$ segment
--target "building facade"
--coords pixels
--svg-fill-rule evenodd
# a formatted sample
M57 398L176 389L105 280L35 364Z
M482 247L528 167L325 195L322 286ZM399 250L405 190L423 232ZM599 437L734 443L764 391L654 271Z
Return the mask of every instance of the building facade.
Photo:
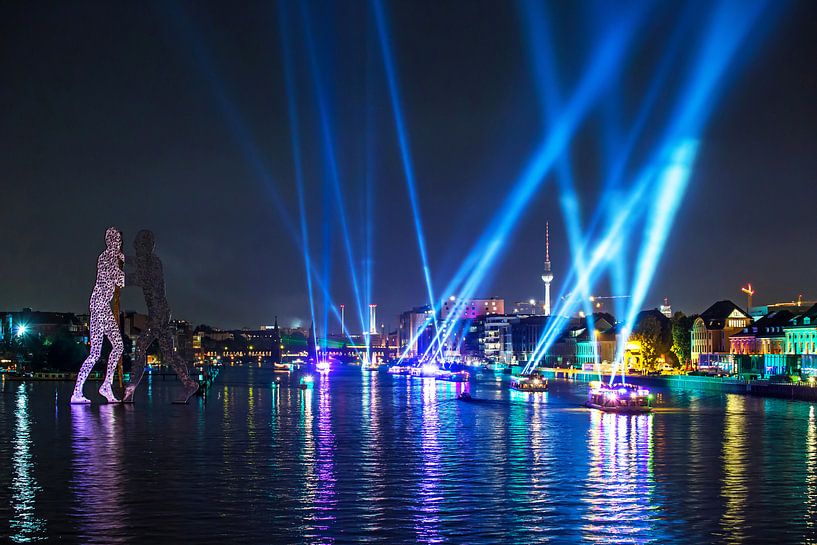
M789 324L794 315L787 310L779 310L758 318L755 322L746 327L742 330L730 336L729 341L731 354L753 355L782 354L786 352L786 340L785 329Z
M413 358L424 353L433 339L434 335L434 313L430 306L420 306L400 314L398 322L397 338L398 352L402 356Z
M752 323L752 318L732 301L724 300L715 303L695 319L690 333L691 339L691 360L693 364L700 364L701 354L730 354L729 340L731 336L742 331Z
M817 354L817 304L815 304L804 313L791 319L784 331L785 335L785 352L788 354L795 354L799 355L808 354Z
M440 315L441 320L446 320L453 312L461 310L460 319L476 319L482 316L497 315L505 314L505 305L504 300L496 297L492 297L488 299L479 299L461 300L452 296L441 304Z

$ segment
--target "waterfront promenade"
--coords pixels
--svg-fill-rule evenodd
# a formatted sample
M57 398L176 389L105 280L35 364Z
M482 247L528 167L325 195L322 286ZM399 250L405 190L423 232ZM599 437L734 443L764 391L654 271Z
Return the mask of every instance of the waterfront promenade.
M627 375L626 381L649 387L697 390L771 397L805 401L817 401L817 386L810 383L788 383L770 382L766 380L742 380L727 376L719 377L688 375L663 375L659 376ZM600 376L596 373L591 373L580 370L571 369L539 368L546 376L586 382L599 380ZM601 380L609 381L610 375L602 375Z

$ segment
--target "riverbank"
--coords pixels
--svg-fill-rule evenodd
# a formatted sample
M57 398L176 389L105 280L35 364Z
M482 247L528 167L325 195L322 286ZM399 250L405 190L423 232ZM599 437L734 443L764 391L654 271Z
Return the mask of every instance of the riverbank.
M644 376L638 375L629 375L625 379L631 383L649 387L676 389L687 389L711 391L805 401L817 401L817 387L807 384L779 383L770 383L766 381L745 381L727 377L714 377L689 375ZM565 378L587 382L600 379L598 374L574 370L570 371L562 369L545 368L540 370L550 378ZM601 380L609 380L609 375L603 375Z

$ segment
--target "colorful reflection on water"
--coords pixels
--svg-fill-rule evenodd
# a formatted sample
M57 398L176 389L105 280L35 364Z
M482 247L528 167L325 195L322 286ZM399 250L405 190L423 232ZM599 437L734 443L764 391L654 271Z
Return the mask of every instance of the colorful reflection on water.
M12 469L11 498L12 515L9 521L10 532L9 537L12 542L19 543L38 541L44 538L46 528L45 521L38 517L35 511L37 496L41 489L35 476L35 462L33 451L29 405L30 401L29 394L30 387L21 384L17 389L14 398L13 432L10 436L13 447L10 460Z
M27 542L49 539L67 543L195 542L200 543L344 543L364 541L388 543L697 543L814 542L817 537L817 415L813 404L685 391L658 392L661 405L654 414L625 416L584 409L586 384L552 381L548 393L518 393L491 375L467 384L394 376L344 366L316 376L309 389L296 388L301 379L254 367L225 369L205 400L197 397L190 406L170 405L176 383L151 380L132 406L68 406L64 401L71 385L4 383L0 403L0 454L0 541ZM462 391L469 391L473 401L457 400Z

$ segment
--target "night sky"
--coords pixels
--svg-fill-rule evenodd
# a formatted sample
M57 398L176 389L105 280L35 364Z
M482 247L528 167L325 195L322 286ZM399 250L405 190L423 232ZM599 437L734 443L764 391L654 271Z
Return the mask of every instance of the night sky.
M168 298L175 317L226 327L258 326L278 316L283 324L308 323L309 311L298 218L278 6L273 3L173 3L4 2L0 8L0 174L3 189L0 213L0 310L34 309L85 312L106 227L114 224L124 232L127 254L138 229L154 229L166 273ZM656 306L666 295L675 308L697 313L723 297L745 304L739 286L750 280L756 289L755 303L817 297L817 2L804 1L776 9L750 37L729 73L701 138L699 157L645 306ZM385 3L435 288L439 292L492 217L544 133L520 6L513 2L404 2ZM393 329L398 311L426 302L425 288L379 46L369 4L364 2L317 2L302 11L290 4L284 22L291 37L312 254L319 272L328 271L334 300L354 305L336 200L326 192L326 160L304 21L309 20L358 272L363 270L366 181L372 179L372 293L383 323ZM586 220L600 198L599 182L607 166L603 144L611 123L626 131L684 4L654 6L639 29L625 65L581 126L570 152ZM571 263L555 183L547 182L530 202L482 295L504 297L508 302L540 296L545 220L550 219L555 292ZM610 16L596 9L606 4L557 2L549 7L563 95L569 95ZM141 309L139 290L124 291L124 307ZM645 149L661 123L660 115L643 138Z

